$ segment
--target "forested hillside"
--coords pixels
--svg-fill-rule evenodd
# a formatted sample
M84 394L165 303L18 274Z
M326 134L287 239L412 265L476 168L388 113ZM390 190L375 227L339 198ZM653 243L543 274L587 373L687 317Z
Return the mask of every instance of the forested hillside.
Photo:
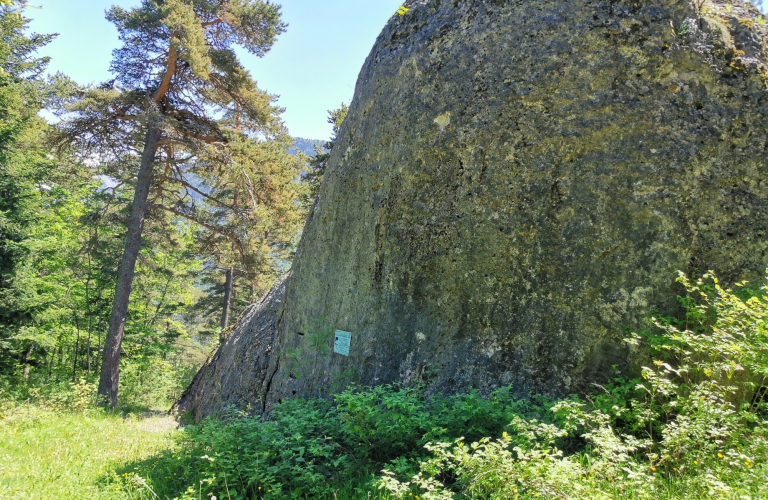
M361 70L352 100L328 111L326 141L292 137L275 90L261 88L246 62L267 55L291 28L279 4L260 0L118 0L104 15L117 34L106 81L85 85L60 72L51 75L45 51L58 36L30 30L35 6L21 0L0 0L0 499L427 500L768 498L768 23L756 5L741 2L486 0L408 0L390 15ZM333 73L343 48L323 61Z
M313 157L316 155L316 147L322 148L325 142L318 140L313 140L301 138L296 137L298 138L294 138L294 143L292 147L287 150L291 154L295 154L300 152L308 156Z

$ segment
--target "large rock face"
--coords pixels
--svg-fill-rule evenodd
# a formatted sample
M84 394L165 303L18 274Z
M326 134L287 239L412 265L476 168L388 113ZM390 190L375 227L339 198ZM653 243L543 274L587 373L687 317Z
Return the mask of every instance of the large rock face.
M283 276L266 295L246 309L231 334L218 350L211 355L171 410L180 414L192 411L195 420L220 412L227 407L235 407L245 410L249 409L255 413L263 413L264 399L258 396L267 392L261 390L274 352L273 347L285 289L285 276Z
M295 394L320 396L349 381L372 384L428 378L433 389L449 391L512 384L520 395L531 391L562 394L629 361L621 337L653 309L672 312L676 305L675 270L714 270L726 281L759 277L768 265L768 106L765 28L754 20L758 12L742 5L707 4L700 10L686 1L431 0L410 2L408 14L393 17L379 37L360 74L354 98L333 153L320 195L305 231L286 291L276 338L275 351L255 399L267 404ZM349 357L329 352L333 342L318 334L318 318L329 328L353 332Z

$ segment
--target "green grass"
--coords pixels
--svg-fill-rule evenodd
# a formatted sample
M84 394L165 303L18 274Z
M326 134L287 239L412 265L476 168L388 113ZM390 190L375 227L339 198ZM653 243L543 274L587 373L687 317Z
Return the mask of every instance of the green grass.
M62 500L75 499L134 500L155 498L146 483L150 484L161 498L175 498L183 495L190 484L174 473L176 463L171 457L179 452L179 443L184 442L184 431L176 428L176 423L167 416L143 418L134 414L127 418L97 409L89 409L82 413L53 411L33 405L8 406L4 415L0 410L0 500ZM372 472L359 471L356 477L349 477L327 498L342 500L360 499L384 500L390 497L369 486ZM218 498L227 499L226 490Z
M6 415L0 416L0 496L3 500L30 499L41 500L92 499L124 499L137 497L131 485L117 486L115 471L174 446L175 423L167 417L140 418L133 416L130 420L98 410L92 410L81 414L55 412L24 404L13 409Z

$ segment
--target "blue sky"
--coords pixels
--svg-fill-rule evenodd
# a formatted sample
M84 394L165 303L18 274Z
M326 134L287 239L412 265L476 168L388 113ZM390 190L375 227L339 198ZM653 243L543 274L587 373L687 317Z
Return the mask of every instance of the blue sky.
M326 123L327 111L351 100L358 73L376 38L388 20L401 4L403 0L282 0L283 20L289 24L288 31L280 37L271 51L262 60L246 54L242 60L262 89L280 96L279 104L286 109L283 118L293 136L325 140L331 135L331 126ZM31 4L43 9L26 9L25 14L32 19L31 30L41 33L59 33L59 37L40 53L53 57L50 67L51 72L61 71L81 83L96 83L109 79L108 69L112 50L118 43L116 30L104 18L104 11L113 4L128 7L139 5L140 0L30 0Z

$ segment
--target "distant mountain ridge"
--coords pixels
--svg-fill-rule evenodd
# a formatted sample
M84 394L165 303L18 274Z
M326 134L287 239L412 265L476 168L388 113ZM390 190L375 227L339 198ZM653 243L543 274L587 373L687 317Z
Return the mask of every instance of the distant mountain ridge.
M292 155L296 155L300 151L305 154L311 157L315 157L315 145L316 145L322 148L324 145L325 141L302 138L296 137L294 139L294 143L293 147L289 148L287 152Z

